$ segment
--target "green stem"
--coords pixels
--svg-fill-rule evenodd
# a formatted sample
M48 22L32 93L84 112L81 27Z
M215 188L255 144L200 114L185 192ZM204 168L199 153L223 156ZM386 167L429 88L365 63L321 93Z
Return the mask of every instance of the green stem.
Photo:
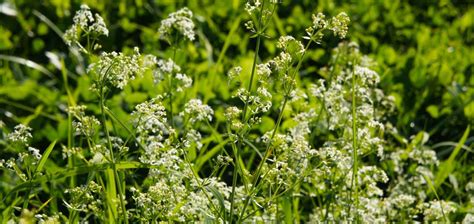
M250 81L247 89L249 94L250 94L252 90L253 80L255 75L255 71L258 57L261 39L261 35L259 33L257 36L257 41L256 45L254 58L252 66ZM248 108L248 99L246 99L242 115L242 120L244 123Z
M356 215L358 218L357 211L359 203L358 190L358 179L357 175L358 169L358 160L357 139L357 128L356 99L356 75L353 69L352 76L352 127L353 139L352 143L353 149L353 165L352 170L351 193L352 195L352 190L354 190L355 196L355 203Z
M239 150L236 145L235 142L236 141L231 141L232 147L234 154L234 167L232 175L233 176L232 185L232 190L230 199L231 203L230 210L230 219L229 223L232 223L234 214L234 207L235 191L237 183L237 178L238 174L237 172L239 169L239 162L238 160L240 155L238 154ZM230 130L228 130L229 132L230 135Z
M173 83L173 79L172 75L174 74L169 74L169 83L168 96L170 112L169 118L170 116L170 124L174 129L174 124L173 105L173 87L174 87ZM172 60L174 64L175 62L177 49L179 49L175 46L173 46L173 55ZM175 44L178 44L179 38L179 37L177 34L175 37Z
M124 217L125 223L128 223L128 220L126 214L125 204L123 198L123 194L120 177L116 168L116 162L113 151L113 147L111 141L110 135L106 124L105 103L105 95L104 88L103 85L100 89L100 106L102 122L103 128L106 135L109 151L110 157L113 165L112 166L113 173L107 172L105 173L108 177L108 187L111 189L116 187L119 193L119 199L122 211ZM113 198L117 197L114 195L109 195L109 197ZM115 192L115 190L111 190L110 192ZM117 179L118 181L115 180ZM112 185L114 186L109 186Z

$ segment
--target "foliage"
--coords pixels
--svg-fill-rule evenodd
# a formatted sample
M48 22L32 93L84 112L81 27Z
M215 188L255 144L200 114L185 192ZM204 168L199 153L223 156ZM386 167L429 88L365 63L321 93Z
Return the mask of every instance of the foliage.
M227 1L36 1L18 0L0 3L0 151L0 195L1 221L28 222L229 222L354 222L373 223L417 221L470 222L474 220L474 186L472 156L474 109L474 35L474 9L463 1L382 1L364 0L351 3L340 1L277 1L273 0Z

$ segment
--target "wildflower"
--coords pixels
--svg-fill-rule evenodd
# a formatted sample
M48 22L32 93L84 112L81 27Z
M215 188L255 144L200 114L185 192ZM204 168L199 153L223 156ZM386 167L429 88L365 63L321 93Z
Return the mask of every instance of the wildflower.
M196 123L194 122L209 120L207 121L212 121L212 117L214 113L214 112L211 107L202 103L203 102L199 99L192 99L187 103L185 105L184 112L181 112L181 116L182 116L186 115L191 116L190 119L191 123Z
M291 36L281 36L277 44L277 47L281 49L285 52L289 53L291 55L295 58L299 58L304 52L304 47L302 43Z
M267 62L270 64L274 64L274 65L276 69L277 70L283 73L287 73L286 72L291 66L293 59L291 55L289 53L285 52L280 52L280 54L271 61Z
M229 80L229 82L233 80L240 75L241 71L242 71L242 67L238 66L232 68L228 71L227 75Z
M199 151L201 149L203 145L201 141L201 135L198 131L194 130L190 130L186 135L184 139L183 138L183 143L184 147L189 148L194 145Z
M154 82L157 83L161 82L165 77L165 75L170 75L175 74L181 71L181 69L172 59L168 58L167 60L163 60L161 59L155 62L157 66L156 69L153 70Z
M327 26L327 21L325 19L325 15L322 13L320 12L316 15L312 14L312 18L313 28L316 29L325 29Z
M453 202L452 202L434 200L427 203L423 203L424 208L423 214L425 218L426 221L433 221L440 220L443 216L453 212L457 210L456 209Z
M166 112L165 108L161 102L161 95L155 98L143 103L137 105L132 113L132 117L134 117L134 123L136 126L137 132L144 138L151 134L160 140L161 140L164 135L168 134L173 131L167 126Z
M380 79L377 73L369 68L360 66L355 66L355 73L359 75L360 77L364 79L363 81L370 84L374 85L380 82Z
M192 86L192 84L193 80L185 74L179 73L177 74L176 74L175 78L178 82L178 83L176 87L176 91L178 92L182 92L184 88L188 88Z
M470 213L467 213L462 222L462 224L465 224L474 223L474 214Z
M270 109L272 105L272 100L271 102L272 96L272 94L263 86L261 86L257 88L257 97L254 98L254 103L256 106L255 110L254 111L255 113L260 111L262 112L266 112Z
M33 158L39 161L41 159L42 155L41 155L39 150L35 148L31 147L28 147L29 154L30 153L33 157Z
M97 37L103 35L108 37L109 32L103 19L99 14L95 14L95 16L91 13L90 8L86 5L81 5L81 8L76 13L73 19L73 25L65 32L64 37L66 43L70 46L75 43L80 45L79 40L80 42L81 32L83 32L87 35L92 35L93 37Z
M31 133L32 129L22 124L20 124L14 127L14 131L12 133L8 134L7 139L12 142L15 142L27 145L28 142L32 137Z
M312 20L313 18L312 25L309 27L305 29L307 36L304 37L304 39L313 40L317 43L321 43L320 42L323 36L323 33L318 31L326 30L327 26L327 20L325 20L325 16L323 13L319 13L316 15L312 14Z
M253 4L252 5L251 1L247 1L247 3L245 5L245 10L246 10L248 14L252 14L254 11L258 10L258 9L262 3L258 0L254 0L253 2L252 0Z
M65 189L64 193L69 195L70 199L64 202L68 208L73 209L78 211L87 212L95 215L99 217L104 216L103 205L103 200L100 198L103 193L102 187L93 181L89 181L86 185L81 186L70 189Z
M195 40L195 35L194 28L195 26L192 20L193 15L192 11L185 7L181 9L176 12L172 13L165 19L161 23L161 25L158 31L161 34L162 38L166 39L171 42L171 38L172 38L175 31L182 35L187 39L191 41Z
M350 20L346 13L344 12L342 12L337 15L337 16L332 18L329 27L329 29L333 31L335 35L339 36L341 38L345 38L346 35L348 30L348 25L350 21Z
M81 134L87 137L91 137L95 135L96 130L100 124L99 120L93 116L82 116L81 118L80 116L78 121L73 121L72 125L75 131L76 135L81 135Z
M98 62L91 64L88 69L88 72L91 72L97 76L95 81L97 82L92 89L98 91L100 87L104 87L101 85L111 86L122 89L128 84L128 82L135 79L135 75L141 75L142 70L139 50L136 46L134 49L134 54L130 56L119 53L114 52L108 53L102 53L99 58Z
M225 111L225 116L227 120L231 120L237 118L238 118L242 111L236 107L234 106L230 106L232 107L228 107Z
M260 78L260 80L264 80L266 79L270 76L271 72L271 71L268 64L266 63L262 64L258 64L256 69L256 73Z

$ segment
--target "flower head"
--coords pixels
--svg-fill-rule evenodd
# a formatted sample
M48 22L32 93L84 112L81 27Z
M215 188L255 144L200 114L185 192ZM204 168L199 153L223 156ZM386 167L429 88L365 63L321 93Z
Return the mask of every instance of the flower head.
M32 138L32 136L30 132L33 130L31 128L22 124L20 124L14 127L14 131L12 133L8 134L7 139L12 142L15 142L27 145L28 141Z
M191 41L195 40L195 34L194 30L195 26L192 20L193 15L192 11L185 7L171 14L165 19L161 23L161 25L158 31L164 39L171 41L174 33L176 32L183 36L187 39Z
M81 8L76 13L73 19L73 25L65 32L64 37L66 42L70 47L74 43L79 44L81 33L82 32L88 35L95 37L95 38L102 35L108 36L109 32L103 19L98 13L94 16L87 5L81 5Z

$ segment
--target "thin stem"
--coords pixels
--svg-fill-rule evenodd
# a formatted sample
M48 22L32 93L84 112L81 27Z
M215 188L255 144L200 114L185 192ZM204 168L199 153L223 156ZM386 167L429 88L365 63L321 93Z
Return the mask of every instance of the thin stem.
M353 165L352 169L351 194L353 189L355 192L355 202L356 216L358 217L357 213L358 203L359 205L358 188L358 179L357 175L358 169L358 160L357 139L357 128L356 99L356 75L354 71L353 69L352 76L352 126L353 140L352 144L353 150Z
M255 75L255 71L258 57L261 39L261 35L259 33L257 36L257 42L255 50L254 60L253 61L251 74L250 81L248 87L248 93L250 94L252 90L253 80ZM248 105L248 99L246 99L242 115L242 121L245 121L246 113L247 115Z
M108 186L111 187L117 187L117 189L119 193L119 199L122 211L124 217L125 223L128 223L128 219L126 215L125 203L124 202L123 198L123 194L120 177L116 168L116 161L114 156L112 144L109 132L106 124L105 105L105 97L104 86L101 86L100 91L100 106L102 122L103 128L106 135L108 145L109 149L109 153L112 161L112 164L113 174L108 177L112 179L117 179L117 181L113 180L109 182L114 182L116 186ZM111 67L113 66L112 64ZM105 73L104 76L105 78Z
M239 169L239 163L238 159L240 155L239 154L239 147L238 149L234 141L231 140L232 147L234 154L234 167L232 175L233 179L232 184L232 190L230 199L231 203L230 212L230 219L229 223L232 223L234 214L234 209L235 191L237 183L237 176L238 176L237 172ZM229 132L229 137L230 135L230 130L228 130Z
M169 118L170 116L170 124L174 129L174 124L173 105L173 87L174 87L173 83L173 79L172 75L174 74L169 74L169 85L168 96L170 112ZM175 62L177 50L178 48L175 46L173 46L173 55L172 60L174 64ZM177 34L175 37L175 44L178 44L179 37Z
M247 91L250 94L252 90L253 81L255 74L256 67L260 46L261 40L261 36L264 31L264 26L262 29L262 17L260 14L258 21L257 27L258 31L257 32L257 40L254 57L252 67L250 80ZM245 102L245 103L242 115L242 122L246 121L245 120L248 108L248 97ZM260 11L264 11L263 10L265 2L264 0L261 6Z

